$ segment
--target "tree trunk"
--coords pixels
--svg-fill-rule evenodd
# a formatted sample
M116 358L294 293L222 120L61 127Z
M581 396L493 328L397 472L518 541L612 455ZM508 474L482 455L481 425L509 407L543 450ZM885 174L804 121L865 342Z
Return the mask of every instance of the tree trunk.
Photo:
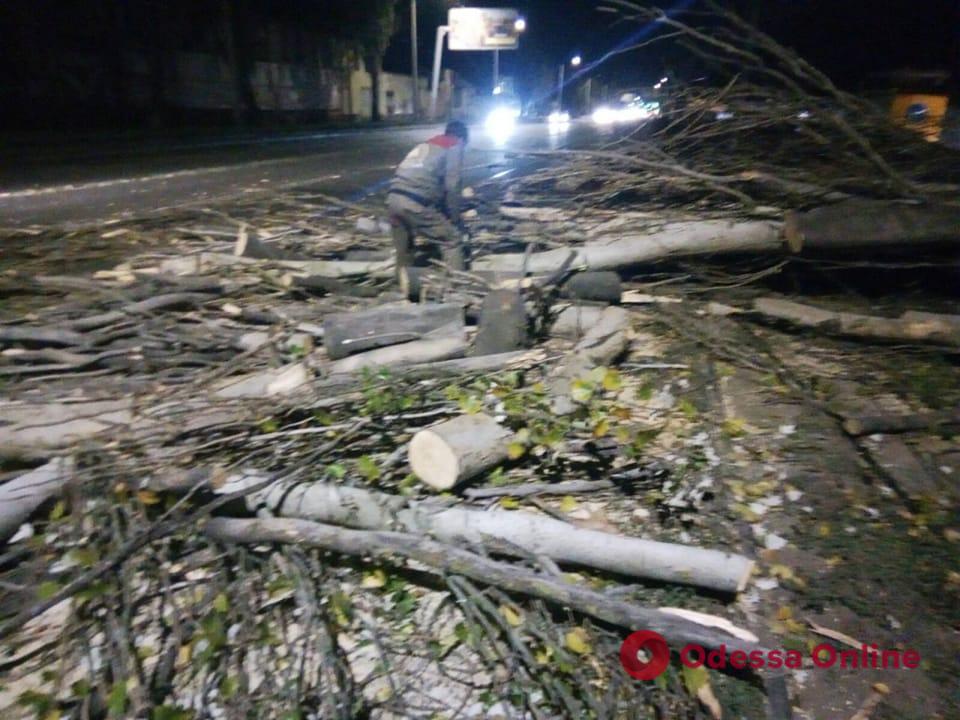
M410 502L398 496L321 483L294 484L278 482L245 496L248 507L257 508L264 506L276 515L369 530L398 529L453 544L472 544L507 555L544 555L554 560L658 581L693 585L723 592L740 592L745 587L755 563L746 557L721 551L642 539L576 527L568 523L538 514L509 511L486 511L455 507L437 507L428 502ZM241 473L226 481L218 492L228 493L263 483L264 475L256 473Z
M956 316L906 311L898 319L831 311L778 298L759 298L754 301L753 311L764 318L784 321L800 326L823 331L827 333L879 341L932 343L956 347L960 345L960 319Z
M479 328L474 346L474 355L495 354L517 350L525 346L528 338L528 320L522 296L515 290L494 290L486 296L481 307Z
M467 351L468 346L462 334L437 338L428 338L363 352L337 361L331 364L329 369L331 374L353 373L366 368L405 366L464 357Z
M908 251L915 245L944 243L957 244L960 239L960 206L924 206L897 204L883 201L851 200L801 213L791 212L786 215L785 234L791 251L798 253L804 250L855 248L860 247L890 246Z
M577 254L571 268L587 270L614 270L648 262L692 255L751 252L760 253L776 253L782 249L781 229L778 223L762 221L703 220L670 223L658 232L646 234L624 234L608 242L593 242L574 249ZM533 274L548 274L561 268L571 252L570 247L530 254L527 271ZM521 271L524 266L524 254L508 254L488 255L475 260L471 268L480 271Z
M224 26L224 36L227 60L231 70L233 97L233 112L235 124L242 125L249 123L254 117L257 107L251 84L253 65L247 33L247 9L244 5L244 0L221 0L221 10Z
M547 384L548 391L553 395L552 410L558 414L569 414L576 408L572 397L573 383L588 374L593 368L609 364L629 346L628 330L630 317L628 311L618 307L608 307L603 311L596 324L589 328L586 334L548 379Z
M380 104L380 90L382 70L382 57L378 54L371 53L367 57L365 63L371 78L371 120L378 123L382 118Z
M0 485L0 541L4 541L14 534L20 525L27 520L34 511L49 499L58 495L69 479L73 469L72 460L64 458L57 458L44 465L21 475Z
M456 335L462 338L464 331L464 312L462 306L455 304L428 304L424 305L395 304L379 306L366 311L326 315L324 319L324 343L328 357L336 361L353 354L388 346L422 339L429 334L439 331L444 335Z
M423 482L436 490L447 490L500 464L508 458L508 444L514 434L486 414L464 415L416 433L411 440L408 451L412 472Z
M616 272L606 271L604 272L587 272L577 273L561 286L560 293L562 297L587 301L596 301L619 305L623 291L622 281Z

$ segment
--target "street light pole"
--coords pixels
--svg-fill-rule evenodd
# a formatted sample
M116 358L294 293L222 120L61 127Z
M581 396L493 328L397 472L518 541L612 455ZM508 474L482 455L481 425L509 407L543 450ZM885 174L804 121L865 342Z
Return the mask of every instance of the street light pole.
M564 61L559 68L559 79L558 102L558 111L562 111L563 105L563 96L565 80L565 70L566 64Z
M411 0L411 59L412 63L413 101L413 113L415 118L420 117L420 103L419 84L418 61L418 32L417 9L417 0Z
M495 49L493 53L493 90L494 94L497 94L497 89L499 86L499 50Z

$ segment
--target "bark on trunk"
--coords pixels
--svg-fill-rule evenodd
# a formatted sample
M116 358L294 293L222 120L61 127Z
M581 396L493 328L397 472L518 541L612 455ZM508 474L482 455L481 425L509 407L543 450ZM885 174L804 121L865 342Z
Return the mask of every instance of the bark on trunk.
M935 431L939 428L960 425L960 409L939 413L924 413L905 415L860 416L846 418L843 422L843 428L846 433L854 437L876 434L882 434L905 433L917 431Z
M790 250L796 253L806 250L888 246L902 247L905 251L918 244L957 243L960 239L960 208L953 206L925 206L894 204L882 201L850 200L800 213L791 212L786 215L785 234Z
M266 507L276 515L369 530L395 528L454 544L471 544L508 555L543 555L562 563L570 563L653 580L692 585L730 593L739 592L745 587L755 563L746 557L721 551L642 539L576 527L546 516L514 511L482 511L457 507L443 508L427 503L408 502L403 497L322 483L292 484L279 481L247 496L248 508ZM261 484L266 477L258 473L243 473L227 480L218 492L227 493Z
M518 350L526 345L528 337L528 320L525 307L520 293L515 290L495 290L486 296L481 307L479 328L474 346L474 355L494 354Z
M281 277L281 285L288 289L296 289L313 294L325 295L330 294L354 297L377 297L380 293L377 288L361 286L350 284L331 278L313 275L300 275L289 273Z
M609 307L604 310L596 324L588 330L584 337L549 378L547 384L548 391L553 395L552 409L558 414L569 414L576 408L571 394L574 382L583 377L593 368L609 364L629 346L627 332L629 328L629 314L626 310L616 307Z
M447 490L500 464L508 458L508 445L514 434L486 414L464 415L418 432L413 437L407 451L413 473L424 483L437 490Z
M280 260L272 262L283 268L305 274L337 279L341 278L366 276L378 278L394 278L393 260L368 262L302 260ZM244 267L257 268L261 261L250 258L243 258L228 254L203 252L192 256L168 258L159 264L158 271L181 275L195 275L226 267Z
M658 232L647 234L625 234L607 242L595 241L573 250L577 253L571 268L586 270L614 270L648 262L683 256L722 253L757 252L775 253L782 249L781 228L778 223L763 221L736 222L723 220L671 222ZM548 274L559 269L568 258L571 248L561 248L530 255L527 270L533 274ZM521 271L524 265L524 254L501 254L481 257L474 261L472 269L495 271Z
M756 651L760 646L731 633L660 610L617 601L601 593L573 583L514 565L489 559L477 554L428 539L404 533L350 530L305 520L275 519L248 520L213 518L205 524L204 531L218 541L232 543L296 543L352 556L389 560L398 556L423 563L445 574L461 575L507 591L526 594L622 627L649 629L659 633L671 644L681 646L692 643L708 647L727 646L728 650Z
M348 357L330 364L330 374L340 374L353 373L366 368L404 366L463 357L467 353L468 346L462 335L419 340L373 350Z
M560 293L562 297L581 300L605 302L611 304L620 304L623 288L620 276L615 272L607 271L605 272L585 272L576 274L561 286Z
M777 298L759 298L754 301L753 311L762 317L781 321L834 334L880 341L930 343L960 347L960 320L955 316L926 313L906 312L898 318L889 318L832 311Z
M65 458L56 458L42 466L16 477L0 486L0 541L4 541L13 535L21 524L26 521L37 508L49 499L57 496L70 478L73 468L72 460Z
M369 310L359 312L330 314L323 319L324 343L328 357L338 360L353 354L422 339L430 333L463 337L465 324L463 307L455 304L429 304L423 305L393 304L379 306Z

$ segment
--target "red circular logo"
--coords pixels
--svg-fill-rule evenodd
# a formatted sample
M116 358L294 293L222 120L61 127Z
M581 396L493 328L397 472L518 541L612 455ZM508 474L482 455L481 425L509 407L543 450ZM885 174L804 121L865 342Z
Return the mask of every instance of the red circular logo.
M669 648L664 638L659 634L653 631L644 630L635 632L628 636L624 641L620 650L620 660L627 673L636 680L652 680L659 676L668 667L670 656ZM641 660L639 654L642 650L647 656L647 660Z

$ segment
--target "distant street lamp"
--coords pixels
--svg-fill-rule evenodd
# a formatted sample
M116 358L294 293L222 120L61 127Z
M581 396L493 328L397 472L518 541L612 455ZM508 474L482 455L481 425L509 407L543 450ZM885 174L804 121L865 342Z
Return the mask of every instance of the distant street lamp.
M521 33L526 30L526 20L523 18L519 18L514 22L514 27L516 32Z
M563 101L563 94L565 82L565 73L566 63L564 63L559 66L559 80L558 103L558 109L562 111ZM581 56L579 54L572 57L569 62L572 67L579 67L582 62Z

